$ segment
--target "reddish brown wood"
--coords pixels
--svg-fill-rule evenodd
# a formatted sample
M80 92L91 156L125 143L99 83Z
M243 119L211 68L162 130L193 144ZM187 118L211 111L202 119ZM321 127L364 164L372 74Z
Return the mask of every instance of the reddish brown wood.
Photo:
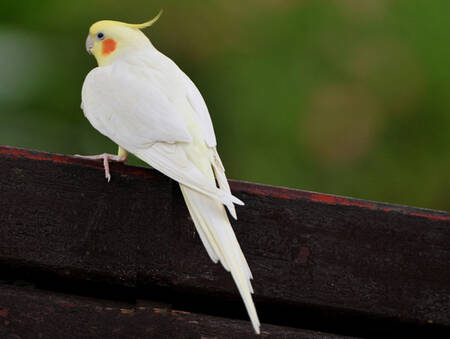
M263 322L348 334L370 336L405 333L445 333L450 325L450 274L447 266L450 261L450 215L444 212L366 201L311 192L232 181L232 191L247 204L238 208L239 221L232 223L254 275L255 301ZM82 283L90 282L81 294L100 284L128 287L132 292L127 297L149 298L173 304L176 308L232 318L247 319L242 304L229 274L210 261L197 236L176 183L153 170L117 164L112 165L112 182L105 182L101 163L67 156L4 147L0 147L0 270L9 277L23 277L41 287L56 288L52 281L60 279L73 288Z

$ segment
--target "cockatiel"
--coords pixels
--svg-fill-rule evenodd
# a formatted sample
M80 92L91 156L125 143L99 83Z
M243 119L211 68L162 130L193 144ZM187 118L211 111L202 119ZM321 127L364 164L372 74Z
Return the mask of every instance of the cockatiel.
M229 221L224 205L235 219L236 217L235 204L244 204L231 194L222 163L216 149L216 139L208 109L198 89L185 73L170 59L158 51L140 30L158 21L161 11L154 19L142 24L130 24L108 20L96 22L90 28L86 43L87 51L95 56L99 66L90 71L84 82L82 90L82 108L86 117L95 128L116 143L119 147L118 155L105 154L93 156L82 156L91 159L103 159L106 179L110 180L108 160L126 161L129 151L156 169L178 182L197 231L210 258L216 263L220 261L226 270L230 271L243 300L256 333L260 333L260 324L251 295L253 291L250 281L252 275Z

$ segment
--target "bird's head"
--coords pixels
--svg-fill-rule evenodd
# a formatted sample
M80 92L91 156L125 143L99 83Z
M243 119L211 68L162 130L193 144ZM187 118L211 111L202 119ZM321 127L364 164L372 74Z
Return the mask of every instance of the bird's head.
M147 37L140 30L150 26L158 20L162 13L161 10L156 17L149 21L141 24L130 24L117 21L107 20L98 21L90 27L88 36L86 40L86 48L89 53L94 55L100 67L101 66L108 65L119 56L127 52L139 49L144 48L151 44Z

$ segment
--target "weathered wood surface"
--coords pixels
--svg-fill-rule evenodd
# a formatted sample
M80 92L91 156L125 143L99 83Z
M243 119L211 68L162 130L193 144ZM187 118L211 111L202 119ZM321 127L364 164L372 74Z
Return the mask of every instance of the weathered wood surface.
M412 332L445 333L450 325L450 214L443 212L379 203L296 190L232 181L232 191L247 204L237 209L239 220L233 223L237 236L254 275L255 301L263 322L356 335ZM215 265L210 261L195 232L177 184L154 170L116 164L112 164L112 179L109 184L105 181L101 163L67 156L4 147L0 147L0 269L12 276L26 275L26 279L46 284L55 279L111 284L130 288L140 297L160 300L202 313L246 319L245 312L231 278L220 265Z
M172 309L170 305L139 300L136 304L72 296L56 293L7 287L0 287L0 338L50 338L54 339L75 337L80 338L219 338L289 338L320 339L344 338L339 336L317 332L277 326L266 325L260 336L256 336L247 321L227 319L181 311Z

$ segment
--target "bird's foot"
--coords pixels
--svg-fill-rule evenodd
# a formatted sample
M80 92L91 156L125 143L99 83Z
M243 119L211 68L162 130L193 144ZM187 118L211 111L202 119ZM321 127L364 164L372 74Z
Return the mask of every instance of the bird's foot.
M75 154L75 156L80 158L94 160L103 160L103 163L105 171L105 177L109 183L111 177L109 167L109 161L124 162L127 160L127 156L122 156L105 153L98 155L90 155L88 156Z

